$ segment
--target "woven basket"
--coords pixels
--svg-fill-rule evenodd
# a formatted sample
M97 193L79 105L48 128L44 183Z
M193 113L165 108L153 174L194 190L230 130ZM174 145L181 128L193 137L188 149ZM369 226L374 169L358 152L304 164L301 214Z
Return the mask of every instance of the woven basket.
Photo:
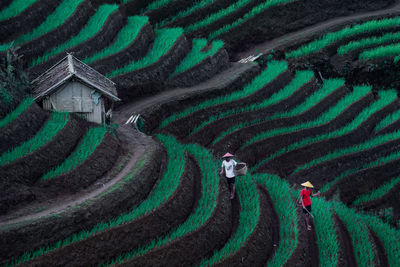
M239 163L235 166L234 171L235 176L243 176L247 174L247 168L248 170L246 163Z

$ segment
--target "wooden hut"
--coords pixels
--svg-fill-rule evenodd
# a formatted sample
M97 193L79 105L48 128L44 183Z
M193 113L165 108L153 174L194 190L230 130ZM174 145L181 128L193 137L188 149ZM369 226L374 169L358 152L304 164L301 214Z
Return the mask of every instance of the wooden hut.
M106 111L110 114L114 101L120 101L117 94L115 83L110 80L95 70L69 54L41 75L32 81L34 98L37 102L42 103L43 109L51 110L73 112L84 116L89 121L97 123L101 123L105 122Z

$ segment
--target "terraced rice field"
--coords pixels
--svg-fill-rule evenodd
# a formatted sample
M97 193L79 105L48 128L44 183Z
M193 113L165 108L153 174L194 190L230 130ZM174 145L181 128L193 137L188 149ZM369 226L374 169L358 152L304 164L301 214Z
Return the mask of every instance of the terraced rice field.
M400 170L400 114L398 94L399 26L399 3L389 0L362 1L222 0L191 1L173 0L135 1L5 0L0 6L0 56L0 102L3 106L0 127L0 262L3 266L334 266L400 266ZM33 79L64 57L68 52L116 83L117 93L122 102L115 103L111 125L93 125L77 114L45 110L41 101L16 86L21 76ZM234 154L234 160L247 163L247 173L236 177L234 198L230 199L230 184L220 171L222 156L227 152ZM314 185L313 193L320 191L320 196L312 198L311 226L308 230L300 201L301 183L308 180ZM18 46L19 61L11 64L6 53L11 46Z

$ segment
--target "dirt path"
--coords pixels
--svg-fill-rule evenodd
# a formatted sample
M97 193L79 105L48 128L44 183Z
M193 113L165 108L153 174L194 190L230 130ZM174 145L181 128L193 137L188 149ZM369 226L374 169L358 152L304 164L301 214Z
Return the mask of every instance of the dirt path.
M246 51L236 54L233 59L237 61L248 58L248 57L255 56L260 53L265 54L269 52L270 50L275 49L286 44L310 37L316 33L326 30L334 26L337 26L347 24L356 20L363 19L376 16L389 14L394 13L400 11L400 0L396 3L388 8L380 10L363 13L357 13L352 15L340 17L328 20L299 30L276 38L257 45Z
M137 100L124 105L117 110L114 114L114 118L115 122L121 125L125 123L133 114L140 113L140 111L151 106L156 105L162 103L179 96L180 97L184 95L189 95L197 92L210 90L212 88L218 88L220 85L232 80L233 80L251 67L253 63L247 64L233 63L231 67L220 73L208 80L195 86L186 88L177 88L165 91L155 95L141 98Z
M67 198L63 198L52 204L43 211L18 217L13 219L8 219L10 215L8 213L7 217L0 218L0 227L25 221L32 221L50 215L59 213L95 197L111 188L114 185L122 180L132 169L145 151L147 146L152 139L129 126L123 126L120 130L123 143L126 144L128 149L133 152L133 154L123 168L117 175L107 182L101 185L95 189L84 193L80 192Z

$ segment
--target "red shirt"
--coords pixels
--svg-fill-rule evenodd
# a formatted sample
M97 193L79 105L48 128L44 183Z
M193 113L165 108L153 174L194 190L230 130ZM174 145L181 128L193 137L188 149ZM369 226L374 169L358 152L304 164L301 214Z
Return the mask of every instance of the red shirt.
M301 190L301 196L303 200L304 206L308 206L311 205L311 201L310 197L312 194L312 190L310 189L305 189Z

